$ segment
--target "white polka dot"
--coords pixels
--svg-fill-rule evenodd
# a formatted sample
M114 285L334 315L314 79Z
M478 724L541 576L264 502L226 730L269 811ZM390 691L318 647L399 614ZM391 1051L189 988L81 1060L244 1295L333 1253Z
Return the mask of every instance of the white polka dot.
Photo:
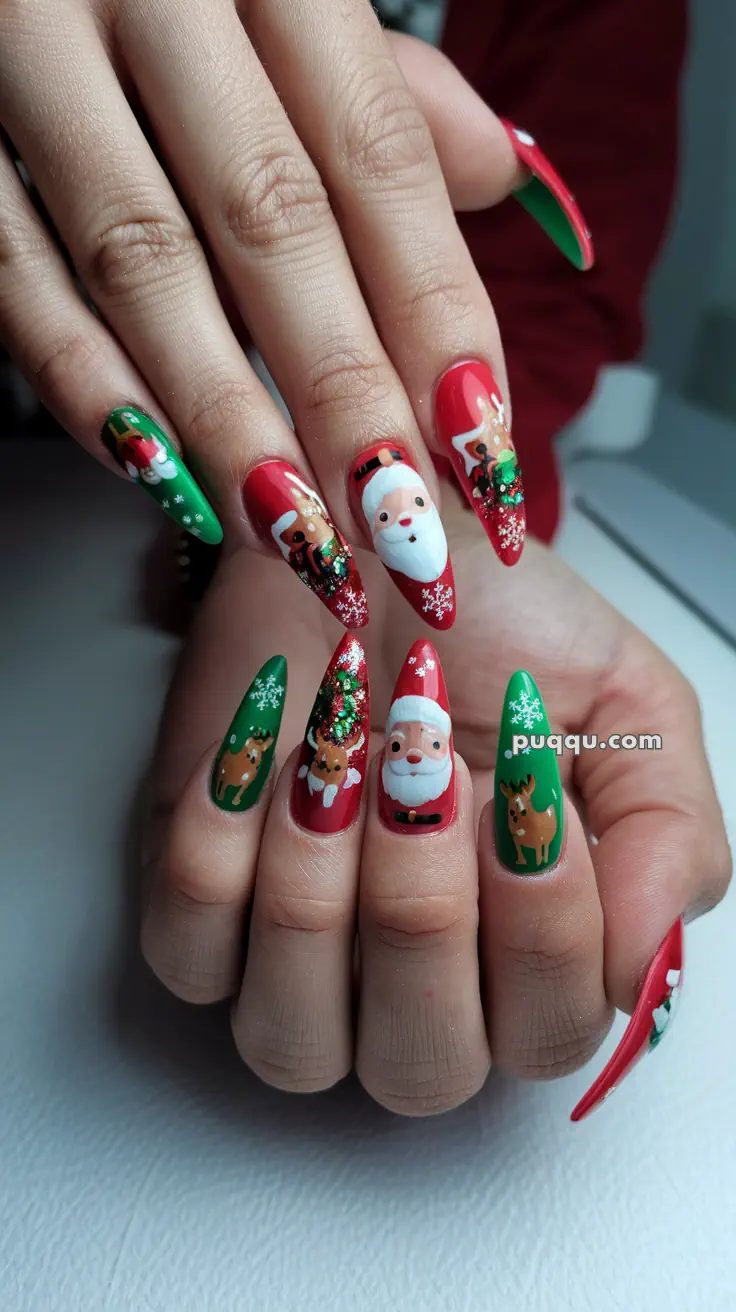
M530 146L536 146L536 141L532 136L522 130L514 129L517 139L523 144Z

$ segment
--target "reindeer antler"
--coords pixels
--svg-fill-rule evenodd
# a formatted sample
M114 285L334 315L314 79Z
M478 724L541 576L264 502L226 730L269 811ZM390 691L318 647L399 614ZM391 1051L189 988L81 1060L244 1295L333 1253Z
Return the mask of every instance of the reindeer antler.
M365 740L363 732L361 730L359 738L355 743L346 749L346 753L348 757L354 752L360 748L361 748Z
M318 745L314 733L313 727L310 725L307 730L306 739L309 746L316 751L318 750Z

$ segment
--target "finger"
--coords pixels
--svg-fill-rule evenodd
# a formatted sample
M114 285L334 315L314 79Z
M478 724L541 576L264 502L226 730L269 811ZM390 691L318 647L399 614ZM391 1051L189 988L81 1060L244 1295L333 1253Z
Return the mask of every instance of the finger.
M106 326L84 304L60 252L31 201L9 156L0 148L0 218L7 236L7 247L0 262L0 337L17 365L55 417L89 452L109 467L119 470L100 438L101 418L125 397L135 396L160 423L145 416L144 423L161 436L156 455L166 450L167 481L141 483L179 524L211 544L221 541L222 529L212 508L173 446L168 445L159 425L164 419L152 393ZM168 500L163 495L163 488L170 490Z
M281 721L286 685L286 662L277 655L262 666L247 691L215 758L211 749L195 771L173 813L166 841L154 868L141 931L142 953L159 979L177 996L196 1003L210 1003L234 994L241 976L243 924L253 884L260 841L268 805L269 778Z
M329 1088L352 1069L352 972L358 875L363 826L360 808L370 727L369 696L365 655L357 640L346 637L339 644L319 689L300 752L291 757L282 771L265 831L260 855L243 986L232 1022L237 1047L244 1061L266 1082L282 1089L305 1092Z
M105 56L91 16L77 6L45 24L40 36L29 23L15 23L2 49L7 72L2 115L72 256L82 281L158 397L165 397L169 415L233 531L255 546L262 538L244 521L241 488L246 468L268 457L279 457L281 505L279 518L297 515L290 476L299 479L303 459L292 430L245 359L217 297L206 259L189 221L137 123ZM179 508L184 526L205 536L195 508L189 505L167 437L149 420L135 397L125 397L126 404L97 415L99 425L108 413L102 436L123 468L152 491L165 509ZM350 551L321 501L315 531L317 565L300 575L334 612L341 589L365 602ZM37 98L19 71L25 62L33 67L45 91ZM67 96L72 100L75 114L68 127L54 119ZM109 186L108 160L122 172L123 188ZM264 535L270 551L281 549L270 532ZM302 472L310 500L319 494ZM150 20L163 21L165 15L158 6Z
M411 470L427 510L421 525L434 551L421 570L423 585L439 581L455 597L445 535L433 502L436 480L405 393L389 360L364 301L324 187L228 0L218 0L206 10L194 7L185 26L175 18L180 5L167 2L144 14L145 40L141 46L139 11L128 5L121 14L117 33L153 127L172 161L187 204L197 216L260 351L287 404L331 508L342 524L351 525L346 493L348 468L354 460L363 465L376 439L398 444L402 465ZM319 574L309 547L323 545L305 537L305 524L285 521L295 513L294 503L282 486L275 503L266 475L246 471L244 494L247 513L262 535L294 558L303 574ZM431 623L435 612L424 607L421 589L408 587L404 592ZM399 568L394 574L400 587L405 575ZM443 628L452 620L445 611Z
M436 652L430 643L421 640L413 645L395 688L367 822L361 870L359 913L361 989L356 1068L364 1087L382 1106L409 1115L424 1115L453 1108L471 1097L484 1083L490 1064L479 990L477 947L478 907L472 788L464 762L454 754L444 681Z

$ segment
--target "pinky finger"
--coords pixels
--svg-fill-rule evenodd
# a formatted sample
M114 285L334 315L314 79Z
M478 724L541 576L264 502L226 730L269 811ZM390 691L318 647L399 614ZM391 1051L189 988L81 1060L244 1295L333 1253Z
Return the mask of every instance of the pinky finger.
M125 469L181 526L210 544L222 541L222 529L212 507L183 462L180 453L166 435L167 421L147 386L106 325L83 302L61 252L33 204L9 155L0 148L0 341L56 420L92 455L117 473Z

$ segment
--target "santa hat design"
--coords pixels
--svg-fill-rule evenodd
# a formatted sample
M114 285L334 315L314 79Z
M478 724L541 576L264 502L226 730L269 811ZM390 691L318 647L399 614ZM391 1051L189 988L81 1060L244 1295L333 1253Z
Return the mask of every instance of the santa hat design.
M419 722L433 725L449 739L452 729L447 692L438 656L432 643L425 639L419 639L412 647L398 677L387 718L386 735L390 734L396 724L402 722Z
M363 510L369 525L373 530L375 517L385 496L400 487L418 487L424 490L429 501L430 496L419 473L402 460L388 465L381 464L366 481L361 490L361 501Z
M281 536L283 532L292 525L298 517L298 511L295 509L287 511L283 514L272 524L271 531L273 538L283 555L288 559L290 553L288 544L283 541Z

